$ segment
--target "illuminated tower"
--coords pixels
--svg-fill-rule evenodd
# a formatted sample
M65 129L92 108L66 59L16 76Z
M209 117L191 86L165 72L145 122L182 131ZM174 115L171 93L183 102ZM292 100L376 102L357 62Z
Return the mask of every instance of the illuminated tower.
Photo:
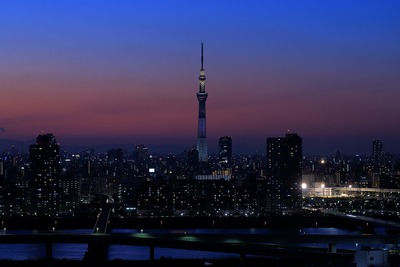
M198 151L198 156L199 162L204 162L208 161L207 141L206 136L206 102L208 95L205 91L205 82L206 78L204 73L203 62L203 42L201 45L201 66L199 80L199 91L197 94L197 98L199 102L198 126L197 141L196 147Z

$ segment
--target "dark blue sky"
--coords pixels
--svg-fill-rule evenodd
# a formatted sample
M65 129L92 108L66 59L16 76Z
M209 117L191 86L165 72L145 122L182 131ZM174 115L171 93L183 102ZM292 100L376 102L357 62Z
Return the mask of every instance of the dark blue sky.
M365 153L370 151L373 138L384 140L385 150L395 153L400 152L400 106L397 101L400 97L400 1L394 1L208 1L88 1L49 0L45 1L1 0L0 5L0 72L2 103L0 107L0 139L31 140L43 131L53 133L61 145L84 145L119 143L175 144L188 148L195 144L197 127L197 102L198 78L200 66L200 43L204 41L207 102L207 131L210 151L216 151L218 136L231 135L237 152L252 153L265 150L266 137L284 136L287 130L298 133L304 139L304 152L333 152L337 149L350 153Z

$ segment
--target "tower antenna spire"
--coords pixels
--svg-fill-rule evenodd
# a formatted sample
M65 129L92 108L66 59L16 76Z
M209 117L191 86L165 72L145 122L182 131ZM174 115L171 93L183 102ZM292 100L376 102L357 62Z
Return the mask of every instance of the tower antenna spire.
M201 69L203 69L203 41L201 44Z

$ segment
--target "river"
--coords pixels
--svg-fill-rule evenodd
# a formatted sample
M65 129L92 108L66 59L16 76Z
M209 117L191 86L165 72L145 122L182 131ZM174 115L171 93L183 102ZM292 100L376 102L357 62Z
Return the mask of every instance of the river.
M112 233L122 233L131 234L143 231L150 233L179 233L214 234L232 234L233 237L236 234L263 234L276 233L281 231L287 234L289 230L293 235L304 234L316 235L321 234L337 235L356 234L362 234L362 231L334 228L302 228L294 229L244 228L232 228L228 229L216 228L197 228L195 229L148 229L144 230L138 229L113 229ZM46 249L45 244L0 244L0 259L23 260L31 260L44 258ZM155 259L163 258L200 259L227 258L240 257L236 254L198 251L160 248L155 247L154 254ZM108 260L120 259L125 260L145 260L149 259L149 247L114 245L109 246ZM53 258L58 259L63 259L82 260L87 248L87 244L78 244L58 243L53 245ZM54 230L59 233L88 234L92 233L93 229L76 229L72 230ZM35 233L35 230L8 230L4 231L0 231L0 234L24 234ZM338 244L337 248L352 249L358 249L361 244L343 245ZM376 228L376 233L385 234L384 228ZM389 248L390 245L376 244L382 248ZM305 246L318 246L315 244L301 244Z

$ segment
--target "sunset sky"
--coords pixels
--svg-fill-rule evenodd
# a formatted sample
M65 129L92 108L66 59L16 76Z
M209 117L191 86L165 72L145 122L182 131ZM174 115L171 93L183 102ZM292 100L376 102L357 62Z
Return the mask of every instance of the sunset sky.
M208 98L207 103L207 133L209 152L217 152L218 136L232 135L234 153L265 153L266 137L284 136L287 131L298 133L303 139L303 153L334 153L335 149L347 153L370 153L373 139L382 139L385 151L400 154L400 1L308 0L270 0L165 1L91 0L0 0L0 139L31 140L42 132L53 133L61 146L76 145L84 147L102 144L146 144L150 146L175 145L188 149L196 143L198 103L197 98L201 43L204 42L204 65Z

